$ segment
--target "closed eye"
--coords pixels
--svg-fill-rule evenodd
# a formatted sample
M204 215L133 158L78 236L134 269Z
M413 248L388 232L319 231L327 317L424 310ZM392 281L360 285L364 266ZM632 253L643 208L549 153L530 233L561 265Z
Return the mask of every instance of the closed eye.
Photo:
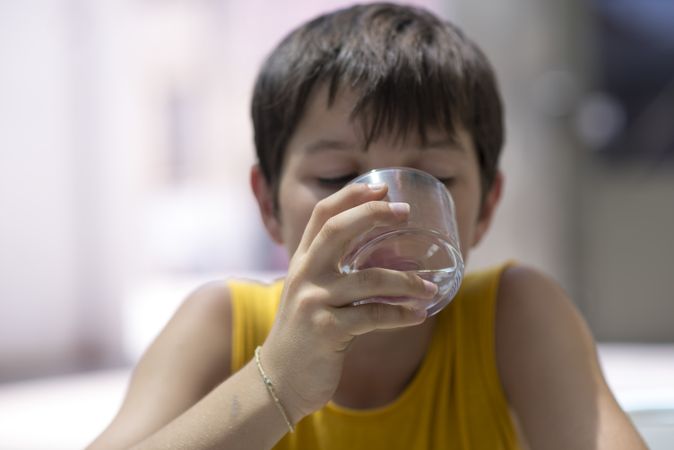
M443 177L445 178L436 177L438 180L446 186L449 187L453 185L455 181L455 178L453 177Z
M353 173L355 174L350 174L338 177L330 178L321 177L317 178L318 181L321 185L332 188L340 188L357 176L357 174Z

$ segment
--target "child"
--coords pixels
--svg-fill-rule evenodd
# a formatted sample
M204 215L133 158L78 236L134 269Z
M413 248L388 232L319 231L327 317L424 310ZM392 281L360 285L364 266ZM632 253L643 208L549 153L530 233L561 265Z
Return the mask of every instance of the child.
M634 428L616 403L601 374L590 333L562 289L538 271L512 263L467 275L454 301L437 315L426 317L425 307L438 287L410 273L374 268L344 275L336 268L347 244L375 225L392 225L405 220L411 205L385 202L386 185L343 185L355 176L376 167L405 166L425 170L445 183L454 198L463 259L486 233L500 197L504 180L497 166L503 139L502 107L492 69L482 52L454 26L421 9L389 4L373 4L348 8L317 18L291 33L268 57L255 86L252 108L258 163L251 171L252 185L267 231L293 255L285 279L270 285L233 281L208 284L189 297L140 361L119 414L90 448L133 448L340 449L512 449L625 449L646 448ZM373 304L351 306L355 300L386 296L416 298L414 307Z

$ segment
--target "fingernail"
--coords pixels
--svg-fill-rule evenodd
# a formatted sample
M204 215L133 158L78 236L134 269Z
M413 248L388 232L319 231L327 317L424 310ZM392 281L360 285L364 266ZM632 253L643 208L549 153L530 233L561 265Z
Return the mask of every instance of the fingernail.
M427 294L431 294L434 295L436 294L438 289L437 285L433 283L426 280L423 280L424 287Z
M398 217L400 218L404 218L408 216L410 209L410 207L408 203L396 202L391 202L390 204L389 202L389 207L394 214Z
M369 183L368 186L369 189L375 191L379 191L383 189L386 186L385 183L379 182L377 183Z

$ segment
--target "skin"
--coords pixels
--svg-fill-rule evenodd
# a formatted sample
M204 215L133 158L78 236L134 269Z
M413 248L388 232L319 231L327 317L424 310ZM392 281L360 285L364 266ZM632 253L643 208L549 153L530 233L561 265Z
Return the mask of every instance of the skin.
M415 135L402 140L383 135L364 152L359 125L348 119L353 100L347 91L328 109L324 90L317 90L288 145L278 195L278 213L273 206L273 194L256 166L251 173L251 182L266 229L292 256L277 319L262 348L262 362L294 424L331 401L353 408L372 408L390 403L405 389L424 357L435 322L433 317L426 319L423 310L436 289L414 275L375 268L342 276L336 266L348 242L375 224L394 224L406 219L406 205L392 206L384 201L387 187L372 189L362 184L339 189L348 178L377 167L406 166L424 170L446 182L455 202L462 251L465 260L488 229L501 194L503 178L500 173L482 201L479 169L471 137L459 126L452 139L440 132L432 132L425 148ZM140 361L119 414L90 448L166 448L270 448L288 431L251 362L236 374L229 374L231 310L228 291L223 282L203 287L187 300ZM600 371L591 334L564 292L551 280L533 269L517 265L504 271L498 294L496 324L496 364L524 446L539 449L637 449L646 447L608 389ZM406 296L418 299L413 307L374 304L352 307L351 301L376 296Z

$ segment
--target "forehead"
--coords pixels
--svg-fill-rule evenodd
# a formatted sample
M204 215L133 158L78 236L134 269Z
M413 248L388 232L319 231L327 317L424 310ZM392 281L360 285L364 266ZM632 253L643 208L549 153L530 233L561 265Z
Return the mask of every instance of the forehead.
M432 146L440 142L459 145L459 134L465 130L461 125L445 126L425 121L418 117L410 118L404 121L395 109L402 106L395 106L392 100L390 107L383 111L376 109L376 104L364 102L362 94L356 90L341 88L331 95L327 86L321 85L315 89L308 98L301 118L289 143L289 148L296 147L297 141L312 141L309 150L313 151L318 148L327 146L338 149L345 143L366 152L373 141L384 142L394 147L404 143L426 146Z

